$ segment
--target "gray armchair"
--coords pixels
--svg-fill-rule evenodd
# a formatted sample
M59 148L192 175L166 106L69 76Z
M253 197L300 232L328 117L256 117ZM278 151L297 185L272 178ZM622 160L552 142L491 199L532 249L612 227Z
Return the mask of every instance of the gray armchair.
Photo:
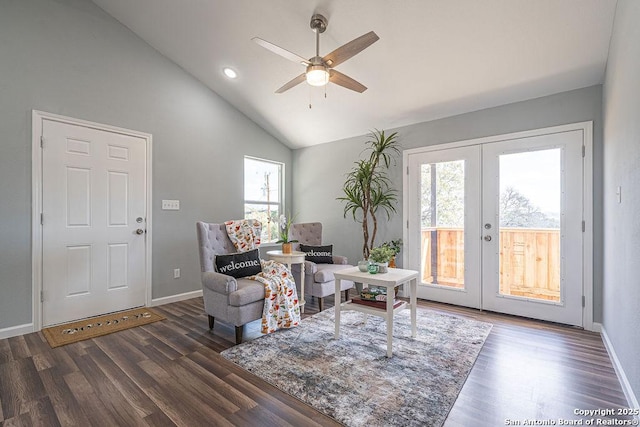
M242 341L243 324L262 318L265 292L263 283L243 278L238 279L215 271L215 256L219 254L227 254L237 252L237 250L229 238L224 224L213 224L202 222L196 223L200 259L204 304L205 311L208 315L209 327L213 331L215 318L235 326L236 345Z
M353 267L349 265L346 257L337 255L333 255L333 264L316 264L310 261L305 261L305 292L319 299L319 310L323 311L323 297L335 294L335 283L334 272L343 269ZM311 223L300 223L292 224L289 233L290 240L299 240L293 245L293 250L299 250L300 243L315 246L322 245L322 224L318 222ZM343 280L341 282L341 291L344 291L345 296L345 300L348 300L349 289L353 288L354 282ZM297 283L300 283L300 265L292 265L292 272ZM340 303L340 294L336 298L336 304Z

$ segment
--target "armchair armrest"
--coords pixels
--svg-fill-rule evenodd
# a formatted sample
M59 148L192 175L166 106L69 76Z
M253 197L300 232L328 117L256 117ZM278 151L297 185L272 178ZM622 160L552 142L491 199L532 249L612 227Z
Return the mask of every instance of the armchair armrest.
M309 274L311 275L316 273L317 271L317 266L314 262L306 260L305 261L305 274Z
M333 255L333 263L336 264L346 265L348 262L348 261L347 257L338 255Z
M223 294L228 294L237 290L237 282L234 277L215 272L202 272L202 285L215 292Z

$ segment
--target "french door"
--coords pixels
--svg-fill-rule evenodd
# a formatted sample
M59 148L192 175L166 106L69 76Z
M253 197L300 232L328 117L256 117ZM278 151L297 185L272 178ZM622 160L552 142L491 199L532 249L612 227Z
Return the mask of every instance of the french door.
M407 240L407 260L410 268L420 271L418 297L432 300L579 326L583 324L583 134L580 129L500 140L479 144L411 153L406 158L409 172L407 190L408 227Z

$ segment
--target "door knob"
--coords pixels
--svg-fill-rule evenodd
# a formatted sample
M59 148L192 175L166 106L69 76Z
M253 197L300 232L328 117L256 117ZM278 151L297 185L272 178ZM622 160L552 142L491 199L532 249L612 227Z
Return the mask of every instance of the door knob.
M492 237L490 235L486 235L485 237L484 235L484 240L488 242L492 240Z
M134 232L138 235L142 235L144 232L144 230L139 228L140 229L138 229Z

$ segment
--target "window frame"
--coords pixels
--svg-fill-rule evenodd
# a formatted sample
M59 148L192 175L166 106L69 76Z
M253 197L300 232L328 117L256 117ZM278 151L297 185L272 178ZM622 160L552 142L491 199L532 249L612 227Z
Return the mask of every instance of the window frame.
M285 163L283 162L247 155L243 156L243 217L246 213L247 209L246 210L247 205L277 206L279 215L284 214L285 200ZM278 166L279 173L277 186L280 198L278 202L268 202L260 200L247 199L245 191L246 191L246 161L249 160ZM277 235L271 240L264 238L261 243L264 245L274 244L278 239ZM269 226L263 223L263 230Z

